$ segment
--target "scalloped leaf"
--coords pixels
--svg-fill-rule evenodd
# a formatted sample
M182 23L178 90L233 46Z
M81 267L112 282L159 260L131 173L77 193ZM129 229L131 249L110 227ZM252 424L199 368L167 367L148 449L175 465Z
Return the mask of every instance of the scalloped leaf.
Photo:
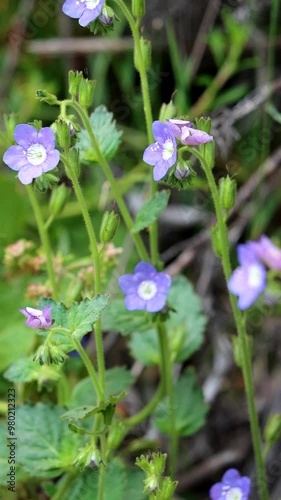
M121 142L122 131L117 131L116 127L116 123L113 117L113 113L109 112L105 106L101 105L95 109L95 110L90 116L90 122L101 151L104 157L108 160L112 159L114 157ZM89 136L86 130L83 129L78 135L80 141L77 143L80 153L80 157L83 162L98 162L97 157Z
M154 196L144 203L137 215L135 223L131 231L133 233L137 233L144 229L149 227L155 222L159 215L167 206L170 195L170 191L166 190L162 190L164 191L157 192Z
M40 365L34 362L32 357L25 357L21 358L10 366L9 368L3 375L6 379L12 382L18 383L19 382L30 382L38 379L39 374L41 369Z

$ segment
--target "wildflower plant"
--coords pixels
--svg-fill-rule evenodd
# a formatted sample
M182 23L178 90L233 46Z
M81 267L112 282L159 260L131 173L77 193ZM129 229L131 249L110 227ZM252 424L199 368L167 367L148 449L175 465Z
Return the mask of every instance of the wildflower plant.
M270 270L277 271L281 268L281 252L266 236L238 247L239 268L232 272L227 224L228 213L235 203L236 184L229 176L217 186L214 176L215 147L210 118L198 117L191 122L171 103L163 107L159 116L153 121L148 82L150 62L150 43L141 36L140 21L145 12L145 0L133 0L131 9L121 0L113 0L131 28L134 41L134 62L140 78L147 135L142 167L149 185L149 196L133 220L110 164L122 139L112 115L103 105L91 112L96 82L72 70L69 74L69 98L61 100L46 90L38 90L36 98L58 109L57 120L48 128L38 122L15 125L14 144L9 144L2 161L19 175L17 181L24 185L37 223L44 259L43 266L37 268L36 282L32 284L34 303L21 304L20 312L26 317L25 325L38 333L25 355L12 364L3 375L7 380L27 386L36 382L39 394L33 401L23 395L17 410L21 451L18 464L21 481L38 481L53 500L72 498L112 499L112 485L118 485L118 498L129 498L128 485L134 483L138 498L172 499L177 486L176 477L180 437L194 435L205 424L208 410L194 370L188 367L174 378L173 363L185 363L201 347L206 321L199 298L184 275L173 278L163 269L158 246L158 217L167 206L171 189L192 181L196 168L201 168L206 177L217 220L212 232L212 243L216 254L220 257L228 289L239 343L239 356L246 392L260 498L266 500L268 496L262 441L255 402L250 346L246 332L247 321L243 311L249 308L266 289ZM153 365L158 367L159 385L151 399L139 412L126 413L123 402L134 381L132 373L124 367L108 368L103 339L108 331L128 337L131 354L145 366ZM55 253L52 247L49 231L74 194L83 219L91 253L82 259ZM149 418L168 441L167 454L141 455L136 462L138 469L131 469L118 453L127 435ZM116 205L115 211L106 210L99 228L97 221L92 220L83 188L83 169L86 164L100 168L110 188L110 194ZM115 14L104 0L65 0L62 9L65 15L92 29L99 22L111 27ZM250 479L231 468L209 491L212 500L247 500L250 493ZM23 240L5 251L8 270L30 271L30 261L35 258L33 244ZM129 232L135 251L125 270L122 251L113 241L119 229L120 219ZM78 360L88 376L78 381L68 374ZM41 190L50 193L48 215L41 208ZM274 432L267 432L267 451L279 435L275 425ZM47 403L46 392L40 403L40 394L44 389L52 395ZM142 230L149 233L149 245L145 245ZM47 291L39 297L33 289Z

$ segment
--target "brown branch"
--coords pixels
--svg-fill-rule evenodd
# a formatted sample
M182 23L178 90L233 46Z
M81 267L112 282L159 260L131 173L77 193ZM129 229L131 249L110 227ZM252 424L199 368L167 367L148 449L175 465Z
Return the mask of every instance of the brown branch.
M90 54L102 52L111 52L116 53L125 52L133 49L133 41L131 37L125 37L118 39L107 39L100 37L90 38L86 37L82 38L77 38L67 37L58 39L58 38L42 40L33 40L26 43L25 47L26 51L33 54L51 56L61 54L61 55L68 54Z

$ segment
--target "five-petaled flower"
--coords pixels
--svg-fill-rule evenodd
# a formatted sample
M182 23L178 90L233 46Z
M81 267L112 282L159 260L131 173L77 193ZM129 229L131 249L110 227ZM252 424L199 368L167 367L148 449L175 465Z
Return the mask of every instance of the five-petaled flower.
M240 266L236 269L234 271L228 282L228 288L230 292L239 297L238 302L238 307L242 310L249 308L254 303L258 297L266 288L266 270L263 264L258 260L251 241L248 244L238 245L237 251L238 255L238 259Z
M148 146L144 152L143 161L152 166L154 166L153 175L155 181L158 181L164 177L170 168L176 163L177 155L177 150L175 138L173 133L169 126L160 121L154 121L152 127L153 136L156 142Z
M59 151L55 147L55 136L53 130L49 127L44 127L38 132L33 126L25 124L21 124L16 126L14 134L14 138L18 145L13 145L4 153L3 160L6 165L13 170L18 171L18 177L22 184L30 184L32 180L53 169L58 165L60 158Z
M149 263L142 261L135 266L134 274L128 274L124 275L119 278L119 284L121 289L126 296L125 303L128 310L146 310L149 312L158 312L164 307L166 300L167 294L171 284L171 279L169 275L158 271Z
M27 317L25 324L30 327L36 329L49 329L52 323L51 314L51 308L50 306L46 306L42 311L31 307L27 307L24 309L19 309L19 310L23 315Z
M211 500L248 500L250 494L251 484L251 480L246 476L241 476L239 472L235 469L228 469L222 477L222 481L213 485L210 490L209 494Z
M211 136L205 132L197 129L192 129L192 123L188 121L177 119L168 119L167 122L174 135L182 144L186 145L195 146L213 141L213 136Z
M66 0L63 5L62 9L65 14L70 17L75 19L79 19L79 24L84 27L96 19L101 13L102 9L104 5L104 0Z

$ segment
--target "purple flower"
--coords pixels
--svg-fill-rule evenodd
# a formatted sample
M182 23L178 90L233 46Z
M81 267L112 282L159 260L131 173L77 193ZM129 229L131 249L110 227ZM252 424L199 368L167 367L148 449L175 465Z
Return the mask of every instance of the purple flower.
M114 20L114 13L112 9L107 6L104 6L101 13L99 17L99 21L106 26L108 26L112 24Z
M166 301L166 297L171 284L171 279L169 275L159 272L149 263L142 261L135 267L134 274L128 274L124 275L119 278L119 284L121 289L126 296L125 303L128 310L146 310L149 312L156 312L161 310L164 306Z
M167 122L175 137L185 145L195 146L209 142L213 140L213 136L211 136L205 132L192 128L192 123L188 121L181 120L175 119L168 119Z
M51 315L51 308L50 306L46 306L43 310L43 311L29 307L27 307L24 309L19 309L20 312L27 317L27 321L24 323L28 326L35 329L47 329L51 326L52 322Z
M251 483L250 479L246 476L240 476L239 472L235 469L228 469L223 476L221 482L214 484L211 488L209 493L211 500L248 500L250 492L251 487Z
M171 166L175 164L177 157L177 148L175 139L173 134L171 130L167 125L160 121L154 121L152 127L152 131L156 142L147 147L144 153L143 157L143 161L152 166L154 166L153 176L155 181L158 181L164 177Z
M230 292L239 297L238 302L238 307L242 310L249 308L256 300L266 287L266 269L257 258L251 242L244 245L238 245L238 259L240 266L233 273L228 282L228 288Z
M174 173L175 177L179 180L181 181L184 180L189 177L191 172L188 166L184 164L185 165L181 165L180 162L176 167Z
M281 249L275 246L267 236L263 235L258 242L250 242L251 245L258 259L265 263L268 267L274 270L281 270Z
M3 160L9 168L18 172L18 177L22 184L30 184L34 178L41 176L44 173L54 169L58 165L60 158L59 151L55 147L55 136L53 130L49 127L44 127L38 132L33 126L25 124L21 124L16 126L14 134L14 138L18 145L13 145L4 153Z
M88 24L96 19L100 14L104 5L104 0L66 0L62 7L62 11L68 16L72 18L79 19L79 24L84 27L88 25Z

